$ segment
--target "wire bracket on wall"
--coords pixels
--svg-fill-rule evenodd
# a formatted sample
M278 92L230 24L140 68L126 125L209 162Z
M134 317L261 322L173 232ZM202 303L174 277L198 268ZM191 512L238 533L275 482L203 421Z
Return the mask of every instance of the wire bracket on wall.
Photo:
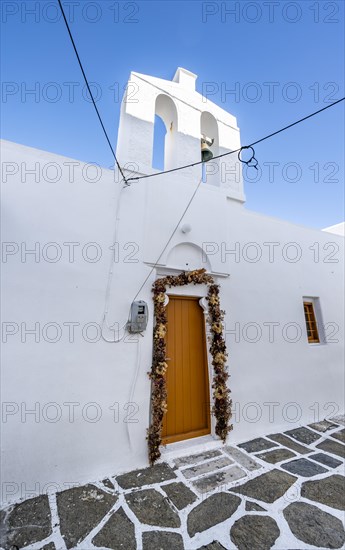
M257 165L258 167L258 161L255 157L255 151L253 147L251 146L242 146L238 153L238 160L242 163L246 164L248 167L252 167L258 170ZM247 161L246 159L242 158L242 152L245 150L250 150L250 157Z

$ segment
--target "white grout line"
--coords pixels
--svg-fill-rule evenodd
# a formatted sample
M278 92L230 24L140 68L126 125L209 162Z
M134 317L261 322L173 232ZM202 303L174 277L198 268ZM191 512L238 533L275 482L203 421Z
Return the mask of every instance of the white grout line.
M138 519L134 513L128 505L125 499L126 498L123 498L122 507L124 511L127 516L132 522L134 526L135 531L135 535L137 550L141 550L142 548L142 539L143 525Z
M344 426L338 426L325 432L320 432L308 426L304 426L320 436L318 440L308 445L293 438L284 432L280 432L294 443L307 446L309 450L309 454L302 454L268 438L266 440L274 442L276 446L254 453L250 453L237 445L230 445L241 452L249 459L258 464L260 468L256 470L249 470L221 448L214 449L220 451L220 455L206 458L196 463L184 464L179 467L174 467L174 462L178 457L166 457L165 461L173 470L177 477L171 479L128 489L121 488L114 477L109 478L114 485L114 490L108 488L100 481L91 483L108 494L118 494L118 500L102 519L75 549L84 550L86 544L89 548L93 548L91 541L107 522L113 513L121 507L134 526L137 550L142 550L142 532L161 531L178 533L182 536L185 548L189 550L193 550L217 540L227 548L235 548L230 538L230 530L234 523L245 515L256 515L271 517L275 520L280 530L280 535L271 549L280 550L301 547L301 541L293 535L282 513L283 509L292 502L304 502L314 506L338 519L342 519L344 512L300 496L301 485L307 481L317 481L343 472L345 466L343 463L334 469L311 459L313 463L325 468L326 472L309 477L301 477L280 467L286 463L303 458L308 459L310 454L314 452L319 452L343 462L342 458L322 449L315 447ZM143 524L139 521L125 500L125 496L131 492L152 489L165 497L182 522L180 528L173 528L154 526ZM240 497L241 503L236 511L231 517L190 539L187 528L187 521L189 513L211 496L223 492ZM232 489L275 469L296 477L294 484L278 499L273 503L267 503L255 498L231 492ZM229 469L237 465L247 475L226 485L216 487L206 493L200 493L192 483ZM57 550L66 550L66 546L59 529L59 520L55 494L48 495L52 517L53 533L43 541L27 546L27 550L38 550L45 544L53 541L56 546ZM180 482L189 488L196 497L195 501L179 511L163 490L166 485ZM188 479L183 476L183 470L214 462L223 457L228 458L232 463L218 469L200 474ZM295 453L295 457L272 464L262 460L260 455L283 448ZM245 504L246 500L254 502L267 510L266 512L253 511L249 512L245 511ZM303 550L313 549L317 547L303 543ZM340 440L330 439L342 445ZM206 450L194 454L204 454Z
M56 493L48 495L49 502L51 513L51 518L53 534L52 540L56 546L56 550L66 550L66 545L60 531L60 519L58 513Z
M77 544L74 548L80 550L84 550L87 548L96 548L99 550L99 547L95 547L91 542L93 538L97 535L108 521L113 514L121 507L121 502L120 497L114 504L111 508L104 516L97 525L93 527L93 528L82 541Z

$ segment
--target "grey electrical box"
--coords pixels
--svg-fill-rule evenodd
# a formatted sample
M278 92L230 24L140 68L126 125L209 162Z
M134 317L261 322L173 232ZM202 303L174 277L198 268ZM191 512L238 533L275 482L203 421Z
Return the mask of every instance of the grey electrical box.
M128 328L129 332L134 333L141 333L146 329L148 321L148 307L145 301L139 300L141 301L134 301L131 306L130 317L128 324Z

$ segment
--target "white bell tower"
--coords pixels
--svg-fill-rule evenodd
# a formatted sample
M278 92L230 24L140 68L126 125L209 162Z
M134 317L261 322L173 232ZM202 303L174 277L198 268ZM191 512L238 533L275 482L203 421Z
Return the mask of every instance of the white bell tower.
M203 134L213 141L210 148L214 157L240 148L240 134L235 117L222 109L197 92L195 88L197 75L183 68L178 68L172 81L132 72L129 79L122 103L117 146L117 157L122 167L146 175L157 171L152 167L155 114L163 120L166 130L164 149L164 171L201 161L201 138ZM243 203L245 199L243 187L241 164L236 153L219 159L212 159L205 163L205 185L211 185L225 190L229 198ZM176 177L198 182L201 176L202 164L176 172Z

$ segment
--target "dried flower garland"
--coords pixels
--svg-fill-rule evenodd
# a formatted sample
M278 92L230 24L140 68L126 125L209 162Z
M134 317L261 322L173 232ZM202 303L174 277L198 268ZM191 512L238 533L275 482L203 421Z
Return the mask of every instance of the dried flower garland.
M223 327L224 311L220 309L219 292L219 287L205 269L188 272L183 272L177 276L167 276L156 281L153 285L155 322L153 345L153 362L149 376L152 382L151 399L151 414L152 418L147 437L149 450L149 458L151 465L161 456L160 449L163 418L167 411L167 392L165 375L168 367L166 360L166 326L167 322L166 311L164 304L166 296L166 288L186 285L191 283L196 284L207 284L209 288L206 299L208 303L208 319L211 334L209 350L212 356L212 362L214 373L212 386L214 403L212 411L216 419L216 434L225 442L227 435L233 427L230 423L232 402L230 398L230 391L227 386L227 381L229 377L226 364L227 354L225 341L223 337Z

